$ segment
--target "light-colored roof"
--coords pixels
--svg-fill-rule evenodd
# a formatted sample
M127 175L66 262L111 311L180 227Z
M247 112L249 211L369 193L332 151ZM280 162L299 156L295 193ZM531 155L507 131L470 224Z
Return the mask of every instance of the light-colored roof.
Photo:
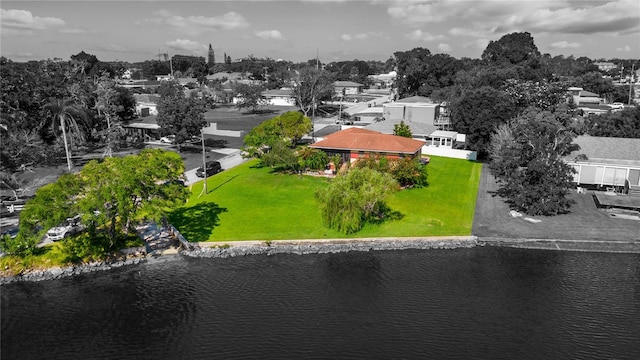
M156 95L146 94L134 94L134 97L137 103L147 103L156 104L160 101L160 96Z
M334 81L334 86L345 87L360 87L365 85L358 83L350 81L336 81L335 83Z
M433 132L437 130L437 127L431 123L421 123L410 121L404 121L405 124L408 125L411 131L412 135L417 136L427 136ZM395 125L399 123L404 120L398 119L384 119L386 120L372 123L365 128L375 131L388 134L393 134Z
M564 159L568 161L573 161L577 155L582 154L586 155L589 162L602 162L623 163L627 164L640 165L640 139L632 138L598 137L585 135L574 138L574 142L580 146L580 150L574 151Z
M422 96L412 96L406 98L400 99L395 102L400 103L428 103L430 104L435 103L430 98Z
M582 90L579 92L579 96L582 97L598 97L598 94L584 90Z
M430 134L430 137L449 138L455 139L457 137L458 133L453 131L449 131L437 130Z
M244 74L239 72L233 72L229 73L225 72L219 72L214 74L206 76L207 80L220 80L225 78L229 80L236 80L244 78Z
M394 135L384 134L371 130L359 128L350 128L326 136L324 140L314 143L309 147L324 149L348 150L357 151L413 154L420 150L425 143L421 141Z
M293 96L293 90L289 89L273 89L271 90L267 90L262 92L261 95L266 97L279 96Z
M157 130L161 127L157 124L146 123L136 122L137 123L132 123L124 125L123 126L123 127L130 128L144 129Z

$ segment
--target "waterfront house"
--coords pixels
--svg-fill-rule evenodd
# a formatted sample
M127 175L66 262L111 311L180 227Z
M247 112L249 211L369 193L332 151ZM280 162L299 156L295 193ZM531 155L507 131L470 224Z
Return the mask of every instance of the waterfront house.
M310 147L322 150L330 156L337 154L341 155L344 161L348 161L353 162L362 157L371 156L384 156L388 158L402 158L406 157L413 158L420 157L424 141L383 133L366 129L354 127L336 132L326 136L325 138L310 145Z
M599 189L626 190L630 188L640 190L640 139L630 138L596 137L586 135L576 137L573 142L581 147L563 159L576 170L573 180L578 186Z

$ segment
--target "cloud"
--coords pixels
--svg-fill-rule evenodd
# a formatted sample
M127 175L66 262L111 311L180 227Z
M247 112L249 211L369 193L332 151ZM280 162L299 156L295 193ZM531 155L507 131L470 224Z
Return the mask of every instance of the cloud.
M341 35L341 39L345 41L360 40L364 40L369 39L373 37L379 37L383 36L383 33L379 32L369 32L365 33L360 33L352 35L350 34L343 34Z
M581 46L581 44L576 42L559 41L551 44L550 45L551 48L562 49L573 48L573 49L582 47Z
M463 45L464 48L469 48L476 49L485 50L488 45L490 41L489 39L481 38L470 42L468 42L464 44Z
M523 31L543 33L578 34L608 33L616 35L631 33L640 33L640 7L636 0L588 1L554 0L519 1L490 0L476 1L442 0L436 1L432 0L416 1L397 0L388 5L387 12L390 17L400 23L415 27L422 27L428 24L462 22L465 26L450 29L450 34L483 37L493 37L516 31Z
M450 45L445 43L441 43L437 45L439 46L437 47L440 52L445 53L451 52L452 49Z
M34 31L41 31L56 27L64 26L66 24L64 20L52 17L43 17L35 16L29 11L25 10L9 9L11 10L0 9L0 22L3 33L11 35L14 34L33 34Z
M444 38L444 36L440 35L433 35L427 32L423 32L422 30L418 29L415 30L410 33L404 35L411 40L416 41L432 41Z
M184 50L199 53L203 51L207 48L206 46L201 44L196 41L185 39L178 39L166 42L165 45L176 50Z
M85 34L89 32L85 29L79 28L65 28L58 31L59 33L68 34Z
M255 35L260 38L267 40L283 40L284 38L280 31L276 30L262 30L264 31L259 31L255 32Z
M108 51L117 52L129 52L129 50L126 46L119 44L106 44L98 47L100 48L100 49Z
M210 30L230 30L246 28L250 25L242 15L235 12L229 12L220 16L211 17L197 16L191 16L185 17L174 14L166 10L154 11L155 18L146 19L138 23L149 23L161 26L168 26L191 35L198 35Z
M630 52L631 50L631 49L629 45L625 45L627 46L621 47L616 49L616 51L623 52Z

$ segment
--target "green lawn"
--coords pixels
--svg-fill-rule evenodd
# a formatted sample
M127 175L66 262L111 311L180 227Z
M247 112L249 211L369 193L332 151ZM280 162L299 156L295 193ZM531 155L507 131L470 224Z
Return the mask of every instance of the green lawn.
M402 219L374 225L367 225L358 233L347 236L327 228L322 223L320 212L314 197L315 188L327 185L330 179L272 173L270 168L258 168L256 159L208 178L208 193L199 197L204 182L193 184L191 197L185 206L173 212L168 219L191 242L212 241L300 239L427 236L450 235L470 235L481 168L481 164L464 160L435 157L431 157L431 162L428 166L429 186L424 188L399 191L387 199L388 206L402 214Z

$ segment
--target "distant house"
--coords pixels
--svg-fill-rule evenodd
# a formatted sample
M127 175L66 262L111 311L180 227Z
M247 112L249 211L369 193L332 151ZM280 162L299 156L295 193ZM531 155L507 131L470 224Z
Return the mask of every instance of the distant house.
M173 80L173 76L170 74L166 74L168 75L156 75L156 81L168 81Z
M628 138L579 136L573 141L580 146L580 150L573 152L563 160L575 169L574 182L581 186L598 188L607 187L623 187L627 185L633 187L640 187L640 139Z
M211 75L207 75L206 77L208 81L217 81L215 80L224 81L236 81L241 80L248 79L248 74L246 73L234 72L219 72Z
M406 122L412 122L429 124L439 127L450 124L448 121L445 124L444 120L448 120L448 115L445 119L441 114L444 110L440 110L443 106L438 103L434 103L430 98L419 96L415 96L397 100L399 101L383 104L383 114L385 120L402 120Z
M335 94L339 96L344 94L345 95L357 95L361 93L365 85L350 81L337 81L333 83L334 87Z
M177 80L180 85L184 87L185 87L189 84L198 84L198 79L196 78L178 78Z
M384 156L388 158L413 158L420 157L424 141L417 140L394 135L386 134L370 130L354 127L327 135L324 139L311 144L310 147L322 150L330 156L337 154L341 155L344 161L348 161L353 162L360 158L370 156Z
M392 71L386 74L370 75L367 77L372 81L374 88L382 89L392 87L397 75L396 71Z
M161 96L156 95L146 94L133 94L136 101L136 112L139 116L143 117L151 115L157 115L158 113L157 106Z
M600 95L585 90L579 87L569 87L567 90L568 95L572 97L573 102L576 106L587 105L598 105L604 102L599 96Z
M281 89L275 89L263 91L261 94L270 105L287 106L296 106L296 100L292 89L286 88Z
M616 64L609 62L597 62L593 64L596 65L600 71L607 71L615 69L619 68L618 67Z

